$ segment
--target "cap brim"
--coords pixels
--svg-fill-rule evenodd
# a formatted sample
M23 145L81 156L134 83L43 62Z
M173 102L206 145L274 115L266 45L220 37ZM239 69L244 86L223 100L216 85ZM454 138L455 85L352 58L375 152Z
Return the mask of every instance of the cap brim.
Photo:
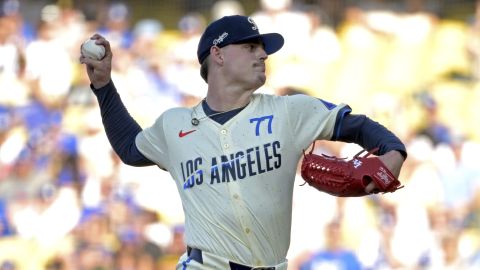
M240 43L259 38L261 39L264 45L264 49L265 51L268 55L272 54L276 52L282 48L284 44L284 39L282 35L277 33L267 33L265 34L255 35L249 36L235 42L233 43Z

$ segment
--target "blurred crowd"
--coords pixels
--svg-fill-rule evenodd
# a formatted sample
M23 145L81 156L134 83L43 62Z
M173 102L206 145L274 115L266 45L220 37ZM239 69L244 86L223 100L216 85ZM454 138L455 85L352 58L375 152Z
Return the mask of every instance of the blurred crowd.
M237 1L215 1L209 17L193 12L179 18L176 29L167 29L159 19L144 18L135 22L131 20L131 7L122 3L113 3L98 11L98 19L92 19L81 10L68 5L52 4L41 7L37 24L29 23L20 11L21 1L7 0L2 3L0 22L0 270L140 270L173 269L178 257L184 252L182 207L174 183L168 174L154 167L138 168L124 166L112 150L104 133L97 104L83 66L78 63L80 45L94 33L101 33L111 42L113 53L113 80L128 110L143 127L152 124L160 113L172 107L196 105L205 95L207 87L199 75L196 48L200 35L208 21L231 14L251 15L262 32L276 31L285 36L286 44L280 52L268 58L268 83L258 91L279 95L308 94L335 103L348 103L355 113L365 114L388 127L406 143L409 155L400 178L405 187L395 193L356 198L336 198L302 185L303 181L298 177L294 193L292 236L289 257L291 270L343 269L480 269L480 172L476 156L480 151L480 131L476 124L480 118L480 3L467 20L448 20L434 13L420 10L409 12L385 9L378 5L352 5L345 8L340 25L333 27L322 11L312 7L300 8L289 0L260 0L258 10L251 14ZM317 142L315 152L352 158L359 150L359 146L336 142Z

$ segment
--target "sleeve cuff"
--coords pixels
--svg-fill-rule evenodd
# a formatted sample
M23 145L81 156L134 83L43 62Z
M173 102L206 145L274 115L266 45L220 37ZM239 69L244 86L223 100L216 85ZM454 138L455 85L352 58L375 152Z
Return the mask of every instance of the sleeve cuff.
M408 155L407 154L406 150L404 149L395 149L395 151L397 151L402 155L404 160L406 160Z
M110 80L107 84L97 89L93 86L94 85L90 83L90 87L92 91L96 94L96 92L97 92L109 89L114 88L114 85L112 80Z

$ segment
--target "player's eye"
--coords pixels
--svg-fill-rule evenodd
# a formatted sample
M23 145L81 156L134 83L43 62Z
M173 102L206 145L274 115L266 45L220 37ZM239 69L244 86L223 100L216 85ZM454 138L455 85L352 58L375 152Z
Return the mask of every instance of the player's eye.
M255 45L255 44L250 43L246 43L245 46L245 48L249 50L250 51L254 51L256 46Z

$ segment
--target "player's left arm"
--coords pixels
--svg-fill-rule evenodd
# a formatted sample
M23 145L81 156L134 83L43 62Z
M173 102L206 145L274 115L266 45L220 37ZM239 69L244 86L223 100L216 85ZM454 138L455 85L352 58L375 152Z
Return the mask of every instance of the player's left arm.
M332 140L358 144L359 145L368 150L378 148L377 152L373 154L377 154L388 169L398 178L402 166L404 161L407 157L406 147L396 135L382 125L372 120L364 115L347 114L342 117L338 117L335 126L334 136Z

